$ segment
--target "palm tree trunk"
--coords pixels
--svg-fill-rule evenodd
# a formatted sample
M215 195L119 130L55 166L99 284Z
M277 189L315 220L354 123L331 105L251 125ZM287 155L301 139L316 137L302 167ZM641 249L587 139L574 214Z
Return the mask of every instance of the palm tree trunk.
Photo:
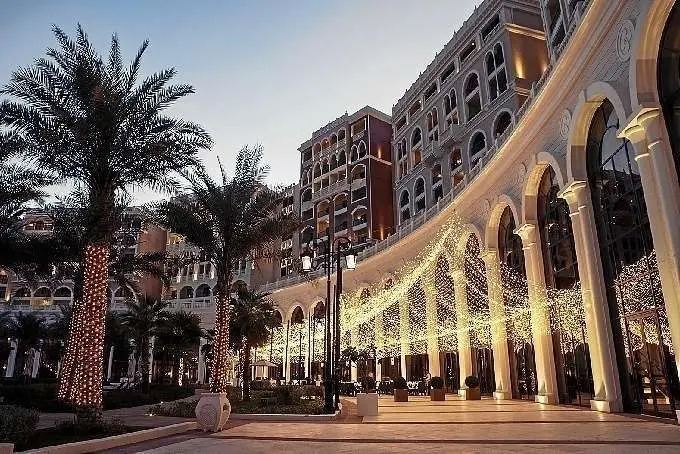
M108 289L108 268L109 248L106 243L90 244L86 247L83 271L83 299L74 303L73 316L69 334L63 372L60 377L58 398L74 405L78 409L82 409L90 417L100 418L102 409L103 345Z
M243 363L243 401L250 401L250 389L251 375L252 373L250 364L251 362L251 348L250 344L247 340L244 344Z
M215 299L215 308L216 312L215 327L215 332L213 346L213 356L211 372L211 380L210 391L214 393L222 392L226 392L227 388L227 364L229 356L229 307L230 297L229 280L230 272L225 275L218 276L217 289Z
M140 348L138 352L138 362L137 366L141 373L141 390L145 393L149 391L149 380L150 360L149 343L148 339L144 339L140 344Z

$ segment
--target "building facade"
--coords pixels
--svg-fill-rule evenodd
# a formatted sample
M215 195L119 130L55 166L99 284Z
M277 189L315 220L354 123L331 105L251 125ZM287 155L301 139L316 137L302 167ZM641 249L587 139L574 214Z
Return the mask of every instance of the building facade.
M393 235L361 251L356 270L344 272L345 297L341 309L342 343L375 350L374 363L352 368L350 380L372 373L378 378L401 375L415 381L428 374L444 376L449 388L465 394L464 378L473 374L481 380L482 391L501 399L513 398L579 405L607 412L623 411L675 418L679 393L680 333L680 202L679 165L680 9L673 0L571 1L542 0L534 2L483 2L473 21L475 38L500 3L499 29L480 54L495 48L497 38L503 47L503 62L532 61L534 56L515 52L501 37L513 36L518 15L502 13L523 5L545 19L544 52L536 54L549 63L536 83L529 86L524 102L508 108L512 121L491 152L483 152L475 167L464 166L470 150L462 150L464 178L433 205L426 200L424 209L412 204L409 222L400 222ZM414 128L421 127L422 163L428 155L428 106L409 117L412 104L446 95L436 70L422 79L438 85L416 89L394 108L395 197L410 178L423 176L413 162ZM324 286L315 281L296 283L274 291L286 328L294 313L302 312L302 320L310 320L324 299ZM485 95L489 72L479 74L482 109L487 102L488 118L495 118L505 107L488 102L490 91ZM399 144L406 137L408 164L400 176ZM536 28L524 24L527 39L540 41ZM509 81L516 77L517 64L505 70ZM508 97L521 100L508 83ZM400 206L396 204L395 219L402 220ZM440 127L438 143L447 143ZM458 95L458 109L467 99ZM461 68L463 80L470 75Z

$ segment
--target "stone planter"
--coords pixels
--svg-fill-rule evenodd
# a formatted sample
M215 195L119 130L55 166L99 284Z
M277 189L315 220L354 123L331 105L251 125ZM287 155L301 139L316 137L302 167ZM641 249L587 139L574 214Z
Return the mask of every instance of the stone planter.
M408 389L394 389L394 402L408 402Z
M481 400L481 392L479 387L475 388L470 388L466 389L465 399L468 400Z
M445 390L443 389L432 389L430 393L431 401L445 401Z
M195 411L198 424L203 431L210 432L216 432L221 431L229 418L231 410L231 406L226 393L202 393Z
M378 393L357 393L357 416L378 416Z

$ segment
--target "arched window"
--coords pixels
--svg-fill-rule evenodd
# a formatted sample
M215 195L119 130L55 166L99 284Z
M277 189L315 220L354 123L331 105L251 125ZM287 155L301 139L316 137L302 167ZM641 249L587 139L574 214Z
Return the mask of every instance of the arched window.
M427 114L427 118L428 140L431 141L438 141L438 112L436 108L434 108Z
M303 191L301 199L302 199L302 203L303 202L311 201L312 197L312 192L311 188L308 188Z
M330 164L330 168L331 170L335 170L338 166L338 163L336 155L332 155L331 157Z
M322 151L328 148L330 144L329 140L328 139L324 139L321 144Z
M648 404L647 396L637 392L648 380L646 371L657 367L660 383L677 383L676 368L667 366L671 363L670 352L674 350L670 338L662 334L669 330L665 304L659 283L660 278L639 169L636 162L634 149L629 141L616 137L621 124L611 102L605 100L595 113L590 126L586 148L586 156L589 184L591 192L608 302L611 310L621 318L611 321L615 342L619 344L619 363L623 373L629 367L627 374L633 379L625 381L624 395L632 396L633 407L660 416L673 413L665 404L666 395L674 394L663 389L657 394L651 395L652 405ZM633 364L623 352L631 352L633 358L637 358ZM656 344L656 349L650 350L649 343Z
M329 172L330 171L330 167L329 163L327 159L324 159L323 163L322 164L322 174L325 174Z
M415 183L414 187L415 203L415 213L418 213L422 211L426 208L425 189L425 180L422 178L418 178Z
M453 125L459 124L459 118L457 106L457 102L456 93L455 89L452 89L449 94L445 95L444 100L444 110L447 128Z
M450 114L452 110L452 106L451 97L447 94L446 94L443 101L444 107L444 111L445 115L446 115Z
M197 287L197 288L195 292L195 296L198 298L209 297L211 296L211 291L210 287L206 284L202 284Z
M313 149L314 157L317 158L321 151L321 145L320 143L316 143L315 145L314 143Z
M443 182L442 173L442 165L438 163L433 166L431 173L432 193L433 204L443 197L443 191L442 180Z
M495 99L507 89L507 79L504 60L502 44L498 43L494 47L493 53L491 52L487 53L486 62L487 74L489 86L489 96L491 100Z
M680 179L680 115L677 114L680 110L680 6L676 2L664 29L658 65L659 89L659 97L662 107L675 163L678 179Z
M478 131L471 139L470 143L469 152L469 156L471 164L471 167L474 167L483 154L486 149L486 139L484 133Z
M314 231L313 227L309 226L305 228L304 228L301 233L301 243L304 245L310 242L314 237Z
M351 182L356 182L354 181L365 179L366 177L366 173L365 166L363 164L355 166L352 170L351 175Z
M465 85L465 98L467 121L469 121L481 112L481 100L479 82L477 74L474 73L469 75Z
M363 140L359 143L358 150L358 155L359 159L360 159L366 156L367 150L367 148L365 143Z
M400 200L399 204L400 208L401 220L402 222L411 218L410 209L410 196L408 191L404 190L400 196Z
M14 296L17 298L30 298L31 296L31 290L25 287L21 287L14 292Z
M338 166L342 166L346 164L347 163L347 159L346 154L344 150L341 150L338 156Z
M363 228L367 224L367 220L368 212L366 208L362 206L354 210L352 214L353 222L353 227L358 228Z
M418 127L414 129L411 138L411 152L413 165L414 167L421 163L421 158L422 133L421 129Z
M72 296L72 292L70 288L66 287L61 287L56 290L55 289L54 296L56 298L69 298Z
M332 134L330 138L330 146L333 146L337 144L338 140L338 138L336 134Z
M345 139L346 135L345 129L340 129L342 130L338 131L338 140L341 141Z
M358 160L359 158L357 145L352 145L350 155L350 162L354 162Z
M497 138L503 135L508 129L512 123L512 119L510 113L506 111L500 113L496 119L494 129L494 137Z
M397 151L399 167L399 179L403 178L404 176L408 174L408 161L407 142L405 137L397 145Z
M322 173L321 166L318 162L314 167L313 176L315 178L320 177Z

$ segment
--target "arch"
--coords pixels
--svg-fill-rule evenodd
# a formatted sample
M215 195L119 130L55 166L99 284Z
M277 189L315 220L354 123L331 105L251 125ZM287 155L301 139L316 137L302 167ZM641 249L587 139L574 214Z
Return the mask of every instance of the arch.
M338 154L338 166L341 166L346 164L347 162L346 152L343 150L341 150Z
M522 219L518 216L522 213L518 209L514 200L509 196L505 194L498 195L497 201L490 214L486 229L486 237L485 250L498 250L498 234L501 218L506 207L509 207L515 220Z
M336 202L340 197L344 197L346 199L348 195L346 192L342 192L340 193L339 193L333 197L333 202L336 203Z
M302 202L304 202L311 201L312 197L312 192L311 188L306 188L303 192L301 198Z
M362 140L361 140L358 145L358 155L359 159L360 159L366 156L367 151L367 147L365 142Z
M419 177L415 182L414 187L414 192L416 199L420 196L425 194L425 180L423 177Z
M359 159L358 154L358 146L356 145L352 145L350 152L350 162L354 162Z
M480 130L476 130L471 136L469 140L468 147L468 152L470 159L475 155L483 151L488 148L488 145L484 131Z
M366 177L366 169L364 164L360 164L353 167L351 173L351 182L355 182L353 181L360 179L365 179Z
M338 166L338 162L337 157L334 153L331 157L330 162L330 170L335 170Z
M467 77L464 86L464 97L466 109L466 121L470 120L480 113L482 109L481 93L479 79L479 75L476 71L472 71Z
M194 297L194 290L192 286L188 286L181 287L179 294L179 298L182 299L189 299ZM117 290L115 295L114 293L114 297L116 297L116 295L118 291Z
M306 320L308 312L302 303L296 302L294 302L288 310L286 316L287 314L286 320L292 322L294 316L297 315L296 312L297 310L301 311L303 317L302 319L303 323Z
M323 139L323 141L321 143L321 149L324 150L328 148L330 144L329 140L327 139Z
M420 128L421 127L415 127L411 135L411 148L413 148L422 142L422 132Z
M345 139L346 137L346 130L343 128L338 131L338 140L341 141Z
M404 189L401 194L400 197L400 208L403 208L407 206L410 202L410 194L408 190Z
M316 178L321 176L322 172L321 164L318 162L317 162L314 167L313 174L313 178Z
M493 128L493 135L495 139L501 136L507 132L514 122L514 119L511 112L506 109L502 109L494 119Z
M328 159L324 159L322 162L321 169L322 175L328 173L330 170L330 165Z
M53 295L52 294L51 290L47 287L46 286L42 286L42 287L37 288L33 294L33 297L40 298L49 298Z
M30 298L31 296L31 292L29 288L27 287L19 287L14 291L13 296L16 298Z
M197 287L195 291L195 295L197 298L206 297L210 297L211 295L211 289L209 285L205 284L202 284Z
M551 168L555 175L554 179L559 188L564 188L565 182L559 165L554 156L549 153L541 151L537 154L535 167L529 173L527 177L523 193L522 202L522 217L520 218L522 223L535 222L538 220L538 211L537 198L541 182L546 171Z
M72 290L68 287L60 287L55 290L55 291L53 295L55 298L71 298L72 296Z
M636 112L647 106L655 107L659 105L658 66L659 51L665 29L676 0L657 0L653 2L644 2L643 10L638 13L637 25L631 38L632 44L631 55L629 67L629 87L632 111ZM623 121L624 117L619 117Z
M615 89L610 84L603 82L594 82L580 93L572 117L567 146L567 179L568 183L575 181L587 181L586 162L586 147L589 129L595 112L606 99L610 101L618 117L622 121L627 118L623 104Z
M453 262L449 264L452 270L457 270L462 271L462 260L464 256L468 241L471 236L475 236L480 246L483 244L484 236L479 228L474 223L468 223L463 225L461 229L460 240L455 244Z
M367 207L363 205L359 205L361 206L358 206L351 211L351 214L354 215L354 213L360 210L367 210Z
M333 133L330 138L330 145L332 146L336 144L337 144L338 140L337 134Z

